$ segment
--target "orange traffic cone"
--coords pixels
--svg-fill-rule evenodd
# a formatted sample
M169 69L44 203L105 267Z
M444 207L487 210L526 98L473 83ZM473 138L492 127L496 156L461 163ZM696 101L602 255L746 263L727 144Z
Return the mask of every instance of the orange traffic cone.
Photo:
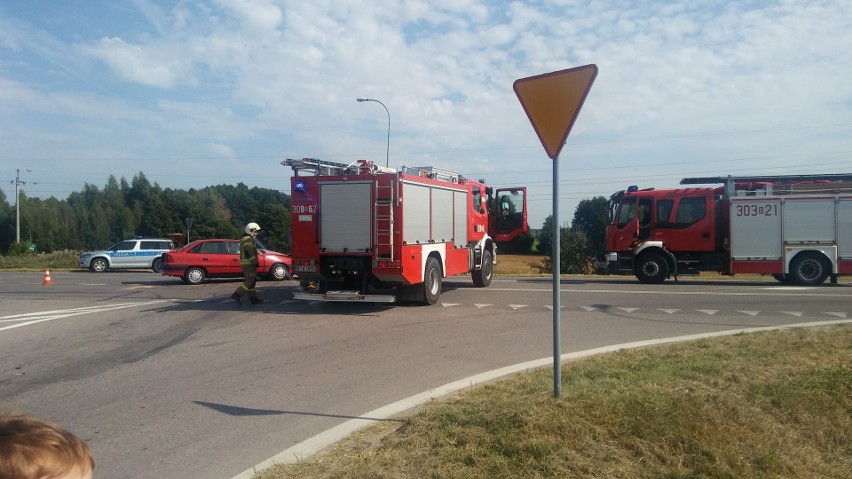
M51 279L49 269L46 269L45 271L43 283L41 284L46 285L52 285L53 283Z

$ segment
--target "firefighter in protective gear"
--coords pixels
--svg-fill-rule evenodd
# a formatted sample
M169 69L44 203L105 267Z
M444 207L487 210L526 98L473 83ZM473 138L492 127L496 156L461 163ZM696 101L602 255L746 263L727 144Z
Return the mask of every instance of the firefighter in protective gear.
M260 226L256 223L252 222L246 225L245 232L246 234L241 238L239 246L240 254L240 265L243 270L245 279L244 283L240 285L231 297L241 306L241 297L247 294L251 304L263 303L263 300L257 297L255 286L257 278L258 256L258 250L255 238L260 230Z

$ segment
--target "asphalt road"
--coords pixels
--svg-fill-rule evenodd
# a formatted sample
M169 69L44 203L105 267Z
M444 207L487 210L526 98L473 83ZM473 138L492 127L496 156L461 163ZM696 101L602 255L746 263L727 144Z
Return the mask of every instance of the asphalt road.
M0 408L16 408L60 423L88 441L97 462L96 478L229 478L291 446L322 431L384 405L471 375L552 355L552 292L550 278L496 278L489 288L474 288L467 277L446 280L440 303L430 307L307 303L290 300L295 281L258 283L266 304L237 308L228 297L240 281L219 281L194 287L150 272L52 272L53 286L42 285L42 273L0 273ZM628 279L566 279L561 282L562 353L633 341L728 330L852 318L852 284L843 278L838 286L792 287L769 281L687 281L650 286Z

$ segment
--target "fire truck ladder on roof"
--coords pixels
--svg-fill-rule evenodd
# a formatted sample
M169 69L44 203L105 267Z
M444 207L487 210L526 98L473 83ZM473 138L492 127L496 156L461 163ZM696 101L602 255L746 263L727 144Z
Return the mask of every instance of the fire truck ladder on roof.
M819 174L815 175L777 175L753 176L704 177L690 178L685 178L680 181L680 184L724 184L730 182L740 183L745 182L793 183L805 182L809 181L846 182L852 181L852 174Z
M463 183L464 177L460 173L452 171L429 166L423 167L409 167L402 165L400 169L402 173L416 176L456 183Z
M377 180L375 183L374 204L374 235L373 242L375 250L374 255L374 259L384 259L394 261L394 238L393 234L394 218L394 182L387 185L380 185Z
M805 193L839 194L852 192L852 174L818 174L816 175L789 175L745 176L711 177L685 178L680 181L681 184L724 184L726 195L731 196L741 195L752 196L756 195L779 194L783 195Z
M292 167L297 177L302 170L311 172L314 176L327 175L336 175L348 173L356 173L358 169L356 163L349 164L320 160L316 158L311 158L291 159L289 158L282 161L282 165Z

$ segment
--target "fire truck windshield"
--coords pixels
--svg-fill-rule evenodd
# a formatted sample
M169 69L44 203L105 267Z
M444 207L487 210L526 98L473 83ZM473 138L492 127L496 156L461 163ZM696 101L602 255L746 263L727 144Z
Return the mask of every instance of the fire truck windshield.
M636 200L632 198L626 198L621 200L617 213L617 225L620 229L624 227L636 217Z
M620 191L611 195L611 196L608 202L608 223L610 224L614 223L614 222L620 201L623 196L625 192L624 191Z

